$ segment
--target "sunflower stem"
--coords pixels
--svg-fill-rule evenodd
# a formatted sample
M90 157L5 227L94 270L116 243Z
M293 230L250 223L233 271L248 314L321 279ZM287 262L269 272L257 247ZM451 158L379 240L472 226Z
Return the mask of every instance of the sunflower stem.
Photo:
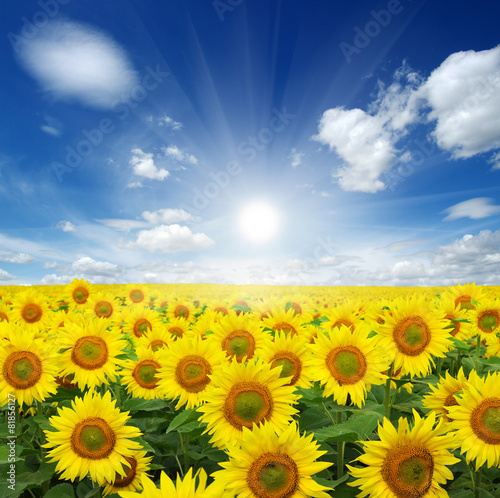
M322 405L325 411L330 419L332 423L332 425L336 425L336 423L331 414L325 405L323 401L322 404Z
M480 355L481 339L481 335L479 334L477 335L476 344L475 359L476 359L475 363L476 370L479 370L479 361Z
M344 473L344 459L345 441L338 441L337 444L337 479L342 478ZM341 412L337 412L337 424L342 424L343 413Z
M475 475L474 496L476 498L480 498L481 490L481 466L479 469L475 471Z
M391 364L388 371L388 378L386 382L385 389L384 403L385 409L385 417L390 420L391 406L390 392L391 388L391 378L393 369L393 365Z
M439 379L441 375L442 368L443 362L443 358L439 358L437 359L436 372L436 377Z

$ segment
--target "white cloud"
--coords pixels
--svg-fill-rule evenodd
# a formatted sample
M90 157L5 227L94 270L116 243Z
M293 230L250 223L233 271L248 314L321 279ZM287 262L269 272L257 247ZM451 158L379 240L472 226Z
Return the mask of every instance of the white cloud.
M493 200L490 198L474 198L469 200L458 203L444 210L443 213L448 213L444 220L447 221L453 221L462 218L479 219L491 216L500 213L500 206L496 206L492 204Z
M492 49L476 52L472 50L454 53L447 58L438 68L434 70L421 90L421 96L426 98L432 108L428 118L437 122L433 134L440 148L451 152L454 158L467 158L480 153L500 148L500 121L498 117L500 113L500 45Z
M214 241L206 235L202 233L193 234L188 227L172 224L174 225L160 225L150 230L143 230L138 233L137 240L133 245L144 248L150 252L155 252L172 253L182 251L196 251L210 248L215 245Z
M28 264L33 262L34 260L33 256L29 254L19 252L19 253L12 252L8 251L3 251L3 249L0 253L0 261L3 261L11 263L20 264Z
M16 277L1 269L0 270L0 281L16 280Z
M60 20L52 20L39 29L37 36L23 41L19 47L20 59L27 71L38 81L41 86L55 98L61 100L77 100L85 104L99 108L110 108L129 95L132 88L138 84L138 77L124 50L107 34L85 24Z
M56 137L61 135L61 131L58 129L52 126L47 125L43 125L39 128L43 131L48 134Z
M183 124L174 120L170 117L166 115L159 117L158 120L158 126L164 126L171 129L175 131L177 131L182 128Z
M58 263L54 261L52 262L46 262L43 264L43 268L46 269L56 268L58 265Z
M95 219L95 221L111 228L118 230L118 231L129 232L135 229L147 227L147 223L138 220L118 219Z
M500 170L500 152L497 152L490 158L489 163L493 165L492 170Z
M138 188L142 188L145 186L139 181L135 182L132 182L128 184L127 184L126 188L133 189Z
M292 148L292 149L289 156L288 156L291 161L291 166L295 168L295 167L299 166L302 162L302 158L304 157L304 153L299 152L294 148Z
M60 276L54 275L46 275L41 282L44 283L55 282L53 284L70 282L74 278L83 278L95 283L118 283L118 279L124 274L125 268L112 263L104 261L97 261L90 257L84 255L80 255L77 260L69 264L62 264L55 267Z
M132 149L132 157L129 162L132 167L133 165L133 171L135 175L145 177L150 179L162 181L170 175L169 171L165 170L164 168L158 169L154 162L152 153L146 153L139 149Z
M58 222L57 227L62 229L62 231L67 232L75 232L76 230L75 225L73 225L70 221L62 220Z
M182 209L171 209L168 208L164 209L160 209L152 212L148 211L143 211L142 216L145 220L154 225L162 223L165 224L169 224L181 222L198 222L201 218L193 215L189 213Z
M179 162L187 162L191 164L196 164L199 162L195 156L182 152L176 145L171 145L167 147L163 147L162 150L165 156L173 159Z

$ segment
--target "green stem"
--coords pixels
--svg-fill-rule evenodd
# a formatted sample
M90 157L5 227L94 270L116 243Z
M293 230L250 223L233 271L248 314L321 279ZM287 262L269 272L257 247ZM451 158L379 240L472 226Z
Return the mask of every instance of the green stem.
M331 414L325 405L323 401L322 404L322 405L325 411L330 419L332 423L332 425L336 425L336 423Z
M388 378L386 382L385 389L384 403L385 409L385 417L389 419L390 419L391 407L390 391L391 387L391 378L393 369L393 365L391 364L388 371Z
M190 438L189 434L185 434L185 442L184 461L184 469L185 473L187 473L189 469L190 463L190 459L188 454L187 451L189 447Z
M436 377L439 379L441 375L442 366L443 362L443 358L438 358L437 360L436 373Z
M337 479L342 478L344 473L344 459L345 441L338 441L337 444ZM337 424L342 424L342 412L337 412Z
M476 345L476 349L475 356L477 364L479 363L480 354L481 340L481 336L479 333L477 336Z
M474 497L476 498L480 498L481 477L481 466L479 469L475 471L475 476Z

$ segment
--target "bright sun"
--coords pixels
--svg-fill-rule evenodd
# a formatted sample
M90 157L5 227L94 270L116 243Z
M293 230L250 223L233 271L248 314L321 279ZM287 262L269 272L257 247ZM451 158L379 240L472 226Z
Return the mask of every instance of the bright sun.
M263 201L259 201L248 204L244 207L240 213L238 223L239 229L242 235L249 241L255 243L260 243L268 241L275 236L278 230L280 218L278 213L273 206Z

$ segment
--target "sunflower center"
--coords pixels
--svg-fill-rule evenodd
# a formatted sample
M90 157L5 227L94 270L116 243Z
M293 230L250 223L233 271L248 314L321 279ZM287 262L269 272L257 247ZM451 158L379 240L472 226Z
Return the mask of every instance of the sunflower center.
M472 310L476 307L472 305L471 300L471 296L469 295L462 295L455 299L455 306L456 308L459 304L460 305L460 309Z
M476 436L488 444L492 444L496 445L500 444L500 398L487 398L480 403L473 411L470 418L471 427Z
M272 327L275 332L278 332L283 331L286 335L291 334L292 336L294 335L298 335L297 331L296 330L291 324L285 322L281 322L276 324Z
M494 310L489 310L481 313L478 318L478 327L484 332L491 332L496 329L500 321L500 317L498 311Z
M365 358L362 352L355 346L341 346L332 350L327 356L326 361L326 365L332 375L341 385L346 384L354 384L364 377L367 367Z
M66 389L73 389L77 387L77 384L72 382L74 379L74 374L69 374L67 375L62 377L56 376L55 379L57 384L62 387Z
M3 367L3 375L8 384L17 389L26 389L36 385L42 374L42 363L38 356L31 352L27 351L17 351L10 354L5 361Z
M244 330L237 329L227 335L222 343L222 349L226 351L228 356L235 356L238 362L241 362L242 358L246 355L250 358L252 357L255 351L255 339L252 334Z
M5 313L1 312L0 313L0 322L4 321L9 322L8 316Z
M230 391L225 402L223 410L226 418L230 424L240 430L245 426L251 429L254 423L258 424L263 420L269 418L272 412L273 406L273 402L272 397L267 387L259 383L253 382L242 382L233 386Z
M271 362L271 366L272 368L280 366L282 367L280 377L293 377L287 385L293 385L297 382L300 377L301 372L302 368L302 363L300 359L294 354L289 352L279 352L274 355Z
M302 309L300 305L299 304L295 302L291 302L291 307L294 311L296 315L298 314L299 316L302 312Z
M43 313L42 308L38 305L34 303L30 303L25 306L22 311L22 317L25 322L30 323L34 323L38 321L42 318Z
M102 338L95 336L86 336L78 339L72 350L71 357L73 363L86 370L94 370L100 368L105 365L108 359L108 350L106 342Z
M189 310L186 306L182 305L179 305L175 308L174 313L174 317L178 318L179 317L187 319L189 316Z
M409 356L416 356L422 353L426 348L430 342L431 338L431 333L427 324L420 316L408 316L396 324L393 331L393 338L398 349L403 354Z
M227 315L229 314L228 310L224 307L216 307L215 309L214 307L214 312L224 314L222 315Z
M163 341L159 339L151 341L151 342L149 346L153 351L154 352L155 352L164 347L165 345L166 347L166 342Z
M182 338L184 334L184 332L182 328L178 327L170 327L169 330L170 334L176 338Z
M256 459L251 465L248 471L247 478L247 483L254 496L258 498L288 498L294 495L299 486L299 473L295 461L286 454L282 453L265 453Z
M176 368L176 380L179 385L188 392L195 393L203 391L210 382L210 378L208 377L212 372L210 364L204 357L197 355L187 355L180 360Z
M95 314L99 317L109 318L113 313L113 307L111 303L107 301L100 301L95 305L94 310Z
M335 321L331 328L333 329L337 327L340 328L342 324L343 325L347 326L352 332L355 328L354 325L350 320L344 319L339 319Z
M73 290L72 297L73 295L73 300L78 304L84 304L89 296L89 293L87 289L83 287L78 287Z
M152 329L151 323L146 319L142 318L139 318L134 324L133 331L135 336L139 338L140 337L147 331Z
M131 301L135 303L139 303L143 301L145 297L143 292L139 289L133 289L129 294Z
M444 318L450 320L450 325L453 325L453 329L450 330L450 334L454 337L459 333L460 329L460 322L454 320L452 319L456 318L455 316L448 314Z
M135 367L132 375L136 382L142 387L146 389L151 389L155 388L158 382L156 375L157 371L160 367L158 363L152 360L144 360L139 363Z
M381 473L384 480L392 492L399 498L419 498L425 496L432 483L434 467L434 461L432 456L426 447L419 445L410 445L412 444L395 448L387 454L382 466Z
M104 419L97 417L89 417L76 425L71 436L71 443L73 451L81 457L89 459L101 459L105 458L112 452L116 442L115 433Z
M116 488L123 488L129 486L134 480L137 474L137 461L134 457L130 457L124 456L128 464L123 464L123 470L125 473L124 477L117 474L113 485Z

